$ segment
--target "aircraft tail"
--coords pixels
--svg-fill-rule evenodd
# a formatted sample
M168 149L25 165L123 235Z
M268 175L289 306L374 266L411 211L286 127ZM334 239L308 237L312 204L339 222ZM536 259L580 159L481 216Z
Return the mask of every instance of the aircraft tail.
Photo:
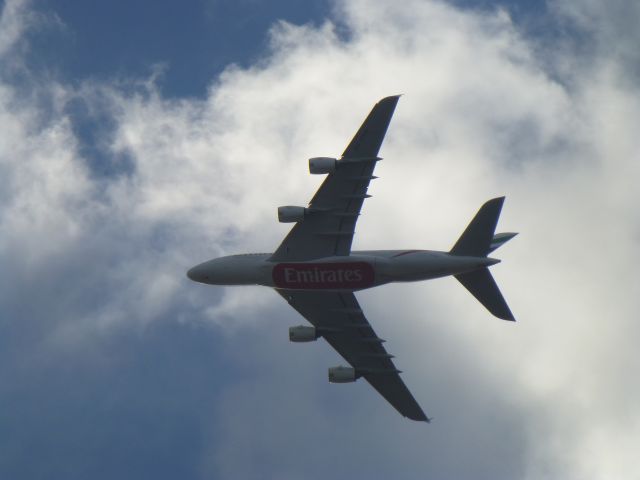
M494 234L488 253L490 253L497 249L503 245L508 241L513 238L517 235L517 233L509 232L502 233Z
M515 321L514 317L487 267L467 273L456 275L455 278L481 303L495 316L504 320Z
M499 197L488 201L483 205L450 251L452 255L479 257L485 257L491 252L498 248L516 235L515 233L503 233L494 235L495 230L505 197ZM515 321L514 317L487 267L454 276L466 289L496 317L506 320Z
M494 234L497 223L505 197L499 197L488 201L482 206L465 230L451 250L450 253L454 255L481 257L486 257L491 250Z

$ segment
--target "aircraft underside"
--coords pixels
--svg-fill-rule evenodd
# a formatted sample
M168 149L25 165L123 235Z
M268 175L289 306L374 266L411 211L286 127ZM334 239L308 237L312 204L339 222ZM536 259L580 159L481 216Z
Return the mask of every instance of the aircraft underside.
M309 342L323 337L351 366L329 367L328 378L332 383L347 383L363 378L405 417L419 421L430 421L402 380L392 358L364 314L353 292L392 282L412 282L452 275L485 307L496 317L507 320L515 320L488 268L500 261L487 256L513 237L515 233L494 233L505 197L494 198L483 205L449 252L422 250L383 250L353 252L351 248L356 225L364 200L370 196L367 192L377 162L382 159L377 155L400 96L391 96L383 99L375 105L339 159L327 157L309 158L309 173L327 175L307 206L283 206L278 208L278 221L295 224L273 254L240 254L215 259L199 264L188 271L191 280L212 285L261 285L272 287L312 325L296 325L288 330L291 342Z

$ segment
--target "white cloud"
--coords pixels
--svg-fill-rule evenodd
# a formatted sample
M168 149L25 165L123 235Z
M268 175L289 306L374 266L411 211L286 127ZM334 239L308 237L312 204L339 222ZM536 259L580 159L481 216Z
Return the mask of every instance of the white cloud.
M28 25L27 14L27 7L29 4L28 0L6 0L3 6L2 13L0 17L0 55L5 56L10 49L15 46L16 42L20 39L25 29Z
M16 90L8 83L0 84L0 166L5 182L0 213L2 259L26 259L11 265L24 288L41 285L32 276L72 272L69 282L75 292L39 297L44 311L55 317L46 331L64 345L87 341L84 333L128 322L144 324L179 309L183 321L211 321L235 334L229 340L243 346L237 360L243 373L260 364L259 372L230 385L212 423L213 454L202 463L227 476L261 477L265 470L277 477L378 475L400 469L410 479L431 474L446 478L633 478L638 475L634 447L640 439L637 337L638 283L636 272L639 223L636 217L640 114L638 91L618 57L606 57L606 47L580 53L560 48L541 57L504 12L464 12L441 2L408 2L400 9L393 1L360 1L337 3L338 29L329 21L319 27L280 24L273 27L270 57L251 69L228 68L202 100L165 100L151 84L132 89L90 83L75 91L65 85L48 85L40 94L51 97L54 113L44 121L37 102L15 101ZM358 295L372 322L398 360L410 387L436 423L419 427L400 418L364 384L342 390L324 384L323 367L337 358L324 344L298 349L285 344L286 325L271 318L300 321L283 301L243 289L218 291L187 283L183 270L208 256L274 248L288 227L275 224L275 206L306 202L320 181L306 175L306 157L339 154L375 100L393 93L404 93L383 149L384 158L359 225L356 246L362 248L449 248L485 198L507 194L501 228L523 233L497 253L505 260L494 272L519 322L513 326L493 319L453 280L384 288ZM133 171L104 178L91 174L63 106L75 97L95 106L104 98L116 126L107 141L112 154L125 153L132 159ZM606 31L602 46L618 40L616 18L593 16L594 4L557 2L557 10L595 31ZM8 26L0 40L0 54L7 54L23 26L13 13L20 3L7 1L0 24ZM561 84L546 70L550 64L567 76Z

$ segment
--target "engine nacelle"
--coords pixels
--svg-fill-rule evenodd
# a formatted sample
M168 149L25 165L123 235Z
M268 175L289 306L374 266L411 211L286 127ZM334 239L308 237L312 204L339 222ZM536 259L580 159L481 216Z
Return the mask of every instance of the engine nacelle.
M310 159L309 160L309 170L311 174L327 174L332 172L336 170L337 165L337 161L335 158L325 157L315 157Z
M329 368L328 373L329 382L334 383L348 383L355 382L357 378L356 372L354 368L350 367L342 366L338 366Z
M303 207L297 206L282 206L278 208L278 218L279 222L284 223L290 223L302 221L305 217L307 213L307 209Z
M291 342L306 342L315 341L319 336L315 327L311 326L306 326L300 325L300 326L289 327L289 338Z

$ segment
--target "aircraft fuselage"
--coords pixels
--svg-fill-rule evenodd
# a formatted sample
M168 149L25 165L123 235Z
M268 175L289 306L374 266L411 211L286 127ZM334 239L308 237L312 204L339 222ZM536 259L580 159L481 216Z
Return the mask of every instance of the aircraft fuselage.
M320 258L301 262L276 262L270 261L271 254L265 253L233 255L218 258L202 263L192 268L188 273L189 278L197 282L214 285L261 285L281 289L304 290L351 291L362 290L392 282L412 282L465 273L498 263L499 260L486 257L473 257L453 255L446 252L426 250L377 250L375 251L356 251L348 256L336 256Z

